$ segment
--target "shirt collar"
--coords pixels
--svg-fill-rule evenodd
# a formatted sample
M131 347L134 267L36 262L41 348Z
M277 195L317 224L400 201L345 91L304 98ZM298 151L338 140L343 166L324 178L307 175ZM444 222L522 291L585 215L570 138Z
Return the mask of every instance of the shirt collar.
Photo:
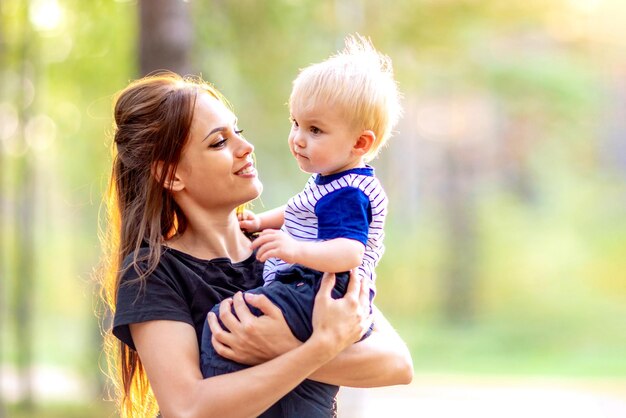
M318 185L322 185L327 184L337 179L349 174L355 174L367 176L374 176L374 170L372 166L367 165L364 167L360 167L354 168L337 173L332 174L324 176L325 175L317 174L315 177L315 183Z

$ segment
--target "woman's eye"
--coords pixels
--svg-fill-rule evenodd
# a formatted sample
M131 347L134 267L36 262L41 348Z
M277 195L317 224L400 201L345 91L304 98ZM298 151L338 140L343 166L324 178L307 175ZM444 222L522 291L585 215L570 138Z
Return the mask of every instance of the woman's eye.
M209 146L211 148L220 148L226 145L227 139L221 138L216 141Z
M234 131L236 135L240 135L245 131L242 129L237 129L235 130Z

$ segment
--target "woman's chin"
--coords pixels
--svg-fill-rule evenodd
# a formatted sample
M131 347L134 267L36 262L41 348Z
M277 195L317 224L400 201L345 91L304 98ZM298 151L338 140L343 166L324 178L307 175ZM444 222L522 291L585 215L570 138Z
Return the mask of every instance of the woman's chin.
M259 197L261 194L263 190L263 184L257 179L258 180L254 182L254 186L252 187L250 191L249 196L245 196L247 197L246 203L255 199Z

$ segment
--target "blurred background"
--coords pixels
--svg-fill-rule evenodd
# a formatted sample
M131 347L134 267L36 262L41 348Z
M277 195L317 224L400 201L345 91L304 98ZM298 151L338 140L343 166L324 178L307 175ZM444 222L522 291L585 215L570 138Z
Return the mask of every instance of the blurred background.
M289 155L286 139L290 127L286 104L292 80L303 66L322 60L342 46L345 34L357 32L370 37L377 48L391 57L404 99L405 115L392 141L373 163L390 197L385 255L379 267L377 304L411 347L416 377L410 386L364 390L341 389L341 417L503 417L626 417L626 3L622 0L285 0L139 0L0 0L0 417L115 417L105 393L97 301L92 275L99 259L98 218L110 166L112 96L130 81L159 67L202 76L216 85L231 102L247 137L253 142L265 190L255 209L276 207L302 188L306 178Z

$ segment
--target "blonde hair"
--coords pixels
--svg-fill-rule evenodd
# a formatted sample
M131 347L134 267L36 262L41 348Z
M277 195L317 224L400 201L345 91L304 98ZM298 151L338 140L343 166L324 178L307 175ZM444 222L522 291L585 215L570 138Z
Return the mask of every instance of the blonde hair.
M160 260L163 240L184 231L188 220L165 186L165 182L171 179L189 136L196 100L199 94L206 93L228 105L222 95L212 86L198 78L184 78L172 72L160 72L132 82L115 99L113 161L109 187L104 198L107 214L107 222L101 237L104 255L98 277L103 307L102 319L107 321L115 315L117 294L123 272L122 265L124 259L132 253L132 261L128 268L134 268L138 274L137 280L143 285L147 276L156 268ZM121 418L154 417L158 414L158 407L141 361L136 351L113 336L109 325L104 325L104 350L107 357L108 372ZM157 179L152 170L156 162L162 163L161 175ZM141 246L148 246L147 255L139 257Z
M376 138L370 150L364 157L366 161L372 160L386 143L390 136L402 113L398 88L394 77L391 59L376 50L369 39L357 34L345 37L345 48L322 62L308 66L302 70L294 81L289 101L290 109L306 109L318 105L331 106L341 112L357 129L374 131Z

